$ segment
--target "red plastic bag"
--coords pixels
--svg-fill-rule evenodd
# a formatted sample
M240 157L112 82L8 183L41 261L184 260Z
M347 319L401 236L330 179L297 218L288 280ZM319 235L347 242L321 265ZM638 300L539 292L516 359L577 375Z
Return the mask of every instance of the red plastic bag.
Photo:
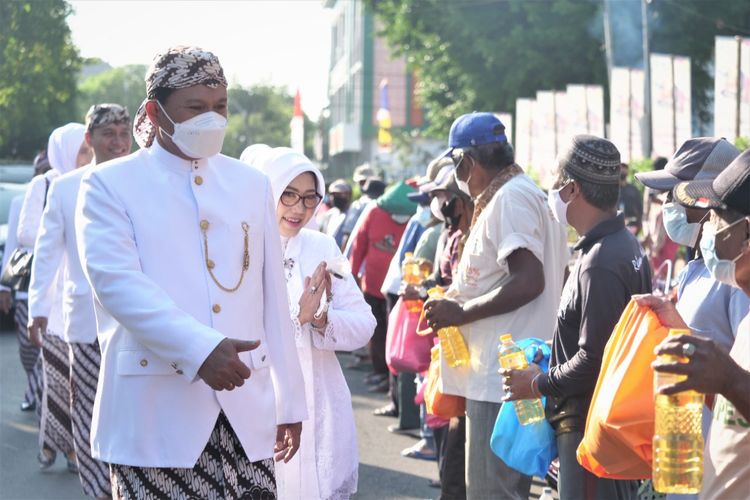
M429 368L431 358L430 353L433 343L433 336L417 336L416 331L419 314L415 312L410 312L404 303L403 298L399 298L389 315L386 342L386 361L391 371L397 373L401 372L416 373L423 372Z
M632 299L622 315L604 350L602 365L588 414L583 438L577 450L577 459L582 466L599 477L615 479L646 479L651 477L652 443L654 432L654 414L653 371L650 365L655 358L654 349L668 334L668 328L661 325L655 313L648 308L639 306Z

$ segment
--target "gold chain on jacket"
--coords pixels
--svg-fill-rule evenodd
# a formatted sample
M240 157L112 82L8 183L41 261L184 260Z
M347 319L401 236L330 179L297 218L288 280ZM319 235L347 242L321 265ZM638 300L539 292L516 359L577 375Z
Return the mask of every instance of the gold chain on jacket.
M217 286L224 291L230 293L237 291L242 283L246 272L249 268L250 259L249 254L249 239L248 235L249 227L246 222L242 222L241 226L244 233L244 248L242 270L237 284L231 288L226 287L220 283L218 279L214 274L213 270L216 263L209 258L208 247L208 240L207 233L210 223L206 220L202 220L200 225L203 236L205 261L208 270L211 277Z

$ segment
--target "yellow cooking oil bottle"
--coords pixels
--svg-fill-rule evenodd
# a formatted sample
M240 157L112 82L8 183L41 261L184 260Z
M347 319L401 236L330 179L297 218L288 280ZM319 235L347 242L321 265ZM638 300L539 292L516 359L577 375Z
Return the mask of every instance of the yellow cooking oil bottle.
M464 339L458 327L454 326L439 329L437 333L442 351L447 363L451 367L457 367L469 364L469 353ZM439 287L435 287L428 290L428 296L431 298L440 298L444 296L444 290Z
M502 369L522 370L528 367L528 363L524 352L513 340L511 334L504 334L500 336L500 343L498 347L498 358ZM513 401L513 402L520 425L526 425L541 421L545 419L544 408L540 398Z
M674 384L686 378L682 375L654 372L655 416L655 433L653 439L653 451L652 474L654 489L661 493L694 494L701 490L703 471L703 458L704 442L702 434L702 410L704 403L704 395L693 391L684 391L669 396L657 393L659 387ZM661 355L658 359L666 361L683 360L681 356ZM670 329L669 335L690 334L688 329Z

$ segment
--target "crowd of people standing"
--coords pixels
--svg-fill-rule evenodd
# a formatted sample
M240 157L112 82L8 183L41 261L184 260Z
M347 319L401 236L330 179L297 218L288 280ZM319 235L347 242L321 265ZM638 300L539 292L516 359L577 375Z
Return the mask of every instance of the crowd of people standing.
M425 175L388 184L373 167L357 167L352 180L329 180L305 155L290 148L251 144L237 160L220 154L227 115L227 83L216 55L198 48L179 46L157 55L146 75L146 97L133 118L120 104L92 104L83 124L71 123L53 130L25 196L13 201L3 269L18 250L33 253L29 286L0 290L0 308L15 306L21 360L29 382L21 410L36 411L40 423L38 463L45 470L63 455L69 470L79 474L85 495L97 498L219 498L346 499L358 491L358 444L350 394L336 352L352 353L350 368L362 368L370 392L389 394L376 416L398 418L387 430L420 436L403 457L436 461L440 499L528 498L532 478L506 464L489 446L498 413L506 402L546 397L546 418L554 430L559 462L557 488L561 499L631 499L643 494L644 483L599 478L580 465L576 457L608 339L631 298L652 309L665 326L690 329L693 335L666 339L657 352L684 356L684 363L657 362L653 369L686 375L685 381L659 389L666 393L689 389L718 395L704 410L704 434L708 437L702 498L742 498L750 489L750 157L720 137L690 139L660 168L636 175L646 193L627 183L628 171L615 145L602 137L576 135L555 159L555 185L545 193L517 163L503 124L493 113L475 112L458 117L447 134L448 148L426 166ZM444 350L438 356L440 393L460 399L462 409L451 416L432 415L424 401L427 371L395 369L388 343L408 314L424 317L408 328L435 331L457 327L468 352L465 364L450 363ZM505 332L517 339L539 338L551 345L550 369L500 370L497 337ZM679 253L686 261L672 295L651 294L656 273L666 261L675 265ZM405 279L404 262L417 262L424 271L418 283ZM579 237L571 246L569 226ZM140 149L131 154L133 136Z

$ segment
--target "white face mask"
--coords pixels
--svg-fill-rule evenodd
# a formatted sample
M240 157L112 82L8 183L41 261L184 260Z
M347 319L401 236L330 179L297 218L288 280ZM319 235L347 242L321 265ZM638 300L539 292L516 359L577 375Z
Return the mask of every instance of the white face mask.
M418 205L416 215L416 219L418 223L424 227L431 221L432 217L431 212L431 208L427 206Z
M735 276L736 266L736 262L743 256L742 252L732 260L722 259L718 256L715 246L716 232L715 226L711 223L705 223L703 233L700 243L701 252L706 266L712 276L718 281L733 287L740 288ZM746 221L744 219L740 219L733 224L723 229L727 230L732 226L737 223Z
M458 163L454 168L453 173L454 179L459 189L468 196L471 197L471 195L468 182L471 176L468 177L466 181L460 180L457 175L458 168L464 160L464 155Z
M180 123L175 123L162 107L161 103L157 102L164 114L174 126L174 131L172 135L165 133L180 150L184 155L190 158L207 158L218 154L221 150L226 129L227 119L218 113L211 111L203 113Z
M555 219L560 223L564 225L568 225L567 218L567 210L570 200L567 202L563 201L559 192L567 186L567 184L556 190L549 189L548 204Z
M665 230L670 239L679 244L693 248L697 242L701 227L701 223L688 223L686 209L678 203L665 203L662 207L662 217Z
M445 217L441 210L442 203L438 197L434 196L430 203L430 211L433 216L437 219L444 223Z

